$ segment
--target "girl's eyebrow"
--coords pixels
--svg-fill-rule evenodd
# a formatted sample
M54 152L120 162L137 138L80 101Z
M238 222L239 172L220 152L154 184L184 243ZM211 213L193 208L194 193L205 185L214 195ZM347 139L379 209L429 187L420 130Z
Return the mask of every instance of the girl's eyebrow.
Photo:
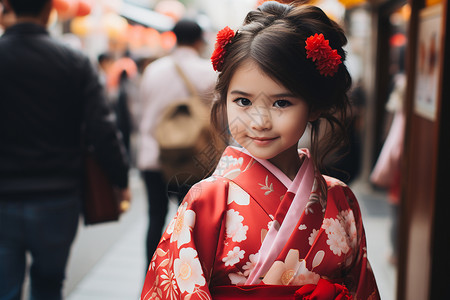
M291 93L287 92L286 93L282 93L270 95L271 98L282 98L287 97L291 98L295 97L295 95ZM252 94L248 93L238 90L234 90L229 93L231 94L236 94L246 96L252 96Z
M236 94L245 96L249 96L253 95L239 90L234 90L229 93L231 94Z
M295 95L291 93L281 93L279 94L275 94L270 97L278 98L282 98L286 97L291 98L295 98Z

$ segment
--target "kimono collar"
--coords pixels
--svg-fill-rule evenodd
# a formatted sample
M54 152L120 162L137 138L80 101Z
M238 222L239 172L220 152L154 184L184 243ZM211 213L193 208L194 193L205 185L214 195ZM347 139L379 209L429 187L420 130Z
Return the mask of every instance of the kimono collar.
M302 150L304 160L294 180L289 183L286 178L290 181L287 177L283 180L288 184L288 193L293 194L293 199L287 210L278 212L263 242L259 251L258 261L249 276L245 284L259 284L261 276L267 272L283 249L297 225L299 218L302 216L312 191L314 183L314 165L307 149ZM266 168L273 173L281 171L271 164L266 164L267 161L262 160L261 164L263 163Z
M292 185L293 181L284 173L278 168L270 162L268 160L257 158L250 154L246 149L242 149L241 151L246 154L252 157L258 162L262 165L280 180L280 181L285 187L289 189ZM298 150L299 154L300 157L305 156L309 157L309 150L305 148L306 149L300 149Z

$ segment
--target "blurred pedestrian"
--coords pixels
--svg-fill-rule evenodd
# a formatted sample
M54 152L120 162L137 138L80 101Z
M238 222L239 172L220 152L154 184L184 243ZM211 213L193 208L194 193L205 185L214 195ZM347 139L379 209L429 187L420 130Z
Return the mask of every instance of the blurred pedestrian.
M7 28L0 41L0 300L20 299L26 270L26 253L31 254L31 265L29 269L30 289L30 300L62 300L62 290L69 253L77 230L82 202L83 151L85 146L93 146L98 162L116 188L121 200L129 200L128 179L128 164L124 146L107 105L103 89L94 66L85 55L62 44L50 37L46 27L52 7L52 0L4 0L5 7L15 14L14 24Z
M395 266L398 260L398 242L401 192L401 162L404 150L405 126L406 125L405 102L407 82L405 64L405 60L406 38L403 43L396 45L391 48L391 59L390 70L393 75L391 81L392 89L389 93L386 105L386 110L388 114L388 122L385 124L389 124L387 135L371 174L370 173L370 182L379 188L387 189L387 201L391 209L390 241L392 250L388 258L388 262Z
M4 2L0 0L0 29L4 30L13 24L14 24L15 20L15 16L13 12L7 7L2 3Z
M100 78L100 82L104 85L106 86L107 82L107 75L114 61L113 57L110 53L104 52L105 53L100 53L97 57L98 71Z
M401 160L403 155L406 115L405 117L404 106L406 87L406 74L402 72L395 75L393 80L394 84L394 88L390 94L389 99L386 105L386 110L394 116L385 141L375 165L370 176L370 181L377 187L387 189L387 200L391 208L392 216L390 230L390 240L392 249L392 253L389 255L388 260L392 265L397 265L398 257L398 227L400 211L399 211L401 195Z
M125 55L113 61L106 74L106 83L110 105L116 116L117 126L122 134L127 152L130 157L131 151L130 146L132 130L132 116L130 110L130 103L131 98L134 94L131 89L135 87L130 82L136 78L138 72L137 65L127 52Z
M142 173L146 187L149 206L149 225L147 239L147 257L149 262L161 237L168 208L168 183L163 177L158 159L159 155L159 147L155 137L155 130L165 109L173 102L189 96L189 91L176 69L176 64L179 66L194 86L203 101L211 103L216 76L208 60L200 56L205 45L202 28L193 20L182 19L172 28L177 38L177 45L172 53L149 64L145 69L141 80L140 91L140 99L143 111L140 127L140 145L138 149L138 166ZM178 199L182 199L186 191L182 191Z

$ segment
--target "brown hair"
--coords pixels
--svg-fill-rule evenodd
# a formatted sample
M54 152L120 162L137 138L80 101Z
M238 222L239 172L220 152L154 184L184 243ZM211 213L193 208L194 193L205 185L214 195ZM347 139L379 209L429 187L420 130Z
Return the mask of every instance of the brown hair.
M51 0L9 0L10 6L11 4L12 9L17 16L38 16L43 10L45 5L49 2L51 2Z
M269 76L306 101L312 112L320 112L319 119L312 122L311 143L311 151L317 165L321 166L326 155L335 150L346 140L345 120L349 105L347 93L351 86L351 77L344 64L339 65L337 73L332 76L324 76L319 73L314 62L306 57L305 40L316 33L322 33L332 49L336 49L343 62L347 56L343 48L347 41L343 31L338 24L328 18L320 8L308 5L293 6L271 1L264 3L255 10L248 13L243 24L237 31L231 43L227 45L222 68L216 86L216 100L212 109L212 121L217 130L221 133L228 132L223 127L223 119L226 114L226 100L229 83L236 70L247 60L252 60ZM322 120L326 121L327 133L325 137L321 137L321 142L319 146L319 126Z

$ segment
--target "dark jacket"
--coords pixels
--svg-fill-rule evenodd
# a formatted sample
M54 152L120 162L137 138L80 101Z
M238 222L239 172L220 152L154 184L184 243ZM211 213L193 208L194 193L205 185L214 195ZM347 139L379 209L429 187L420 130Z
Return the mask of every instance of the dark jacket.
M104 90L100 83L95 69L88 58L80 52L70 48L51 38L45 28L29 23L24 23L11 26L0 39L0 197L12 194L49 192L80 188L82 173L83 144L93 146L99 162L106 172L112 183L124 189L127 185L128 162L124 147L114 121L114 117L107 105Z

